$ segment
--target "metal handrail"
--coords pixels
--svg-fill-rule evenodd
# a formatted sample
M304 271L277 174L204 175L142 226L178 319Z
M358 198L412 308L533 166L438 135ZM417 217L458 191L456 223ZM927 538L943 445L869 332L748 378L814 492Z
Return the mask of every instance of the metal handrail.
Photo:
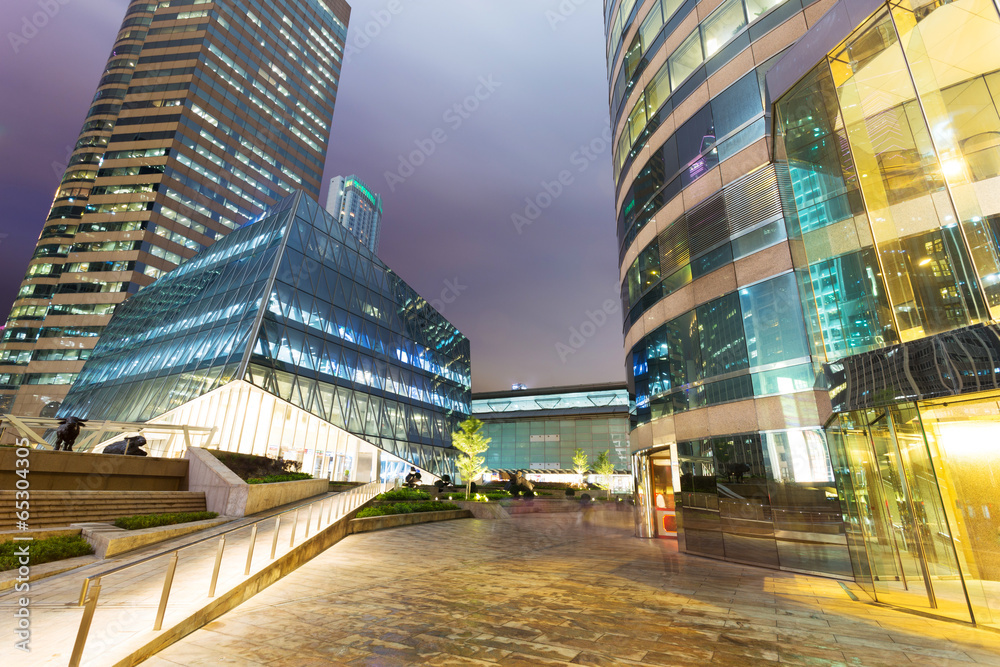
M296 506L266 515L254 520L253 524L245 522L221 532L178 547L153 554L136 561L115 567L87 577L84 582L120 572L170 554L175 551L180 551L220 537L227 534L239 531L267 520L290 513L317 502L324 502L342 494L335 494L320 500L311 500ZM361 487L356 487L342 493L347 493ZM82 597L78 606L83 606L84 602Z
M398 479L393 482L372 482L345 492L304 503L257 519L252 524L246 523L178 547L142 558L134 562L115 567L86 577L83 582L78 606L83 606L84 610L68 667L79 667L99 597L102 579L125 570L165 557L170 557L153 627L154 632L161 630L180 551L217 539L219 543L207 597L214 598L227 536L248 528L252 530L243 576L249 576L259 524L274 518L274 531L269 560L275 561L281 517L291 513L295 514L287 553L294 549L300 509L309 508L305 526L304 539L308 539L312 522L313 507L318 504L329 503L326 518L326 527L334 524L334 504L338 506L338 519L383 492L399 485ZM317 532L321 527L324 509L321 505L316 520Z

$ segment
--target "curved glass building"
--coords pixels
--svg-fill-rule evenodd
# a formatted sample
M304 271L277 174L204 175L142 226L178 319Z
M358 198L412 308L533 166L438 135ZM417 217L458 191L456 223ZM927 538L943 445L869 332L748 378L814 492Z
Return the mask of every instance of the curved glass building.
M841 508L823 426L832 411L817 360L812 355L779 193L777 172L771 163L770 116L764 82L767 71L833 4L825 0L615 0L605 6L616 205L627 378L636 407L629 434L638 496L637 535L670 536L675 526L680 547L687 552L777 568L852 577Z
M989 0L924 1L840 0L768 75L768 90L774 102L774 148L784 208L813 354L824 362L833 410L826 433L841 494L854 574L863 591L879 602L934 615L996 627L1000 624L1000 371L1000 101L1000 10Z

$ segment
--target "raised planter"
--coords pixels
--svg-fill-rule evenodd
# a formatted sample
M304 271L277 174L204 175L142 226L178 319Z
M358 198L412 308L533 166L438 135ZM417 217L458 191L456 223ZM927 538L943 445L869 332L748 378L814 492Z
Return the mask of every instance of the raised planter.
M473 517L478 519L495 520L510 519L511 517L507 509L495 501L484 502L462 501L456 501L448 501L458 505L463 509L466 509L472 512Z
M42 579L98 562L99 558L94 555L87 555L78 557L49 562L31 567L30 578L32 583ZM17 569L0 572L0 592L12 589L18 582L19 573Z
M35 540L40 540L52 537L57 537L73 535L78 535L82 532L80 528L54 527L56 528L38 528L26 531L13 530L9 531L0 531L0 543L12 541L16 538L22 538L29 537Z
M525 499L513 499L500 501L511 515L520 514L549 513L565 513L583 511L589 509L604 511L611 511L632 512L633 507L627 503L614 501L582 501L578 496L564 499L541 499L537 498Z
M96 556L102 559L209 528L231 521L231 517L220 516L216 518L137 530L125 530L107 523L79 524L75 527L82 529L82 536L94 549Z
M188 488L192 491L201 491L205 493L207 510L231 517L242 517L301 500L326 493L329 486L328 479L315 479L267 484L247 484L206 449L192 447L187 450L186 457L189 462Z
M472 511L465 509L430 512L420 512L372 517L356 518L351 520L348 530L349 534L359 533L422 523L465 518L472 518Z

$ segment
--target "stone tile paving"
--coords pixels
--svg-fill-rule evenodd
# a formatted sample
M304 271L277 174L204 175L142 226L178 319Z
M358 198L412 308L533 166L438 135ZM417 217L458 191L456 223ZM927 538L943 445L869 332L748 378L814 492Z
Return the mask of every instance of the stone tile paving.
M157 667L216 665L318 666L323 665L541 666L554 665L765 665L775 663L816 666L851 665L1000 665L1000 634L852 601L836 581L732 564L679 554L674 542L631 538L630 514L597 512L586 519L578 515L529 515L506 521L461 520L351 536L245 604L142 664Z
M58 575L31 583L31 654L15 654L12 643L0 645L0 660L8 655L33 667L64 667L68 662L83 612L78 602L83 579L123 564L135 562L149 555L163 552L243 524L246 528L229 536L217 589L223 591L243 581L245 561L250 539L250 525L258 518L250 517L135 551ZM113 664L149 639L162 589L168 559L162 557L103 579L99 602L86 645L82 663L88 667ZM163 627L185 618L208 601L207 593L218 545L214 539L181 551ZM273 517L261 523L253 556L253 572L268 564L274 522ZM0 594L0 634L12 638L19 593L10 590ZM288 552L294 522L290 513L280 523L277 556ZM297 544L306 536L307 510L303 510L296 528ZM309 534L315 534L319 507L310 524ZM324 502L335 499L335 494L324 496Z

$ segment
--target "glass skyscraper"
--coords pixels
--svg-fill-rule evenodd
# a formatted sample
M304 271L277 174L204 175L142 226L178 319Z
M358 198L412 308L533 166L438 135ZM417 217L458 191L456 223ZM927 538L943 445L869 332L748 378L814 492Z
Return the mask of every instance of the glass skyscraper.
M990 0L957 0L950 2L853 0L839 2L767 77L774 101L775 151L799 289L802 293L812 355L824 362L833 410L826 429L844 506L853 572L858 583L877 601L963 621L1000 626L1000 325L1000 49L1000 11Z
M670 535L675 508L678 544L686 552L785 569L851 577L851 568L841 506L822 427L829 410L827 394L817 383L818 362L811 354L778 188L778 173L770 161L769 117L764 78L770 68L831 6L831 1L791 0L609 0L605 5L613 158L627 378L635 409L630 437L638 502L637 535L648 537Z
M50 414L57 409L118 305L145 286L295 189L319 197L350 9L344 0L276 0L264 3L245 0L131 0L32 257L0 343L0 411L26 415Z
M93 420L146 421L218 427L218 437L211 445L234 451L296 459L313 475L367 480L364 474L412 464L434 474L455 474L450 435L470 412L471 383L468 340L304 192L295 193L139 292L118 309L59 412ZM152 443L153 452L169 456L175 449L173 442Z
M377 253L378 249L383 211L383 204L381 195L375 193L355 175L345 177L338 176L331 179L327 199L326 210L336 217L344 226L372 251Z

